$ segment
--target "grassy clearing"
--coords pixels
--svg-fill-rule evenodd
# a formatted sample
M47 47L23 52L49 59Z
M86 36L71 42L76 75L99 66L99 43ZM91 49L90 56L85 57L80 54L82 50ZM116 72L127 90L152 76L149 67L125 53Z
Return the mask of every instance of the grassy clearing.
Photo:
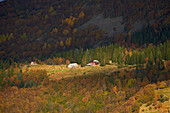
M164 101L166 102L161 103L160 101L157 101L157 106L154 106L153 103L151 105L147 106L147 104L143 104L140 108L139 113L168 113L168 109L170 109L170 107L169 103L170 100L169 101ZM158 95L158 94L161 95L162 94L166 96L170 99L170 91L170 87L167 87L167 88L155 90L155 94Z
M170 87L167 87L167 88L155 90L156 95L157 94L161 94L166 95L169 99L170 97Z
M79 68L75 68L71 69L70 68L66 68L66 65L35 65L37 66L23 67L22 69L24 72L27 68L27 70L46 70L48 74L48 75L51 79L56 80L69 77L81 76L88 75L95 75L102 74L109 75L109 74L114 72L114 71L131 70L135 68L122 67L124 68L117 68L117 66L115 65L107 65L103 67L101 66L89 66L83 67L79 66Z

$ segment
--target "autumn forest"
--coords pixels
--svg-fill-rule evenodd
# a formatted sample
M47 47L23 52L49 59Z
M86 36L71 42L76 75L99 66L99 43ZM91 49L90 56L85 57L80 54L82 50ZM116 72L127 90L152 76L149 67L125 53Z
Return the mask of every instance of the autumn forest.
M170 13L169 0L80 0L4 0L0 2L0 113L21 113L25 112L38 113L91 113L95 112L100 113L144 113L148 112L163 113L170 113L170 49ZM92 63L95 60L99 61L99 65L89 66L88 63ZM77 67L68 67L72 63L77 64Z

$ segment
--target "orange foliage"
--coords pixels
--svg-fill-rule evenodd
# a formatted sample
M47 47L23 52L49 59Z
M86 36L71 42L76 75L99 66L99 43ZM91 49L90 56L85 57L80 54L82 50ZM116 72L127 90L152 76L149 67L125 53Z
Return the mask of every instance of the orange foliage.
M64 46L63 41L60 41L60 46Z
M14 90L18 90L18 87L16 86L12 86L11 89Z
M82 102L88 102L89 101L88 97L83 97L82 100Z
M147 57L146 56L145 61L148 61L149 59L149 57Z
M22 81L17 79L16 79L14 82L17 87L20 83Z
M83 11L81 11L78 17L79 19L84 17L85 15Z

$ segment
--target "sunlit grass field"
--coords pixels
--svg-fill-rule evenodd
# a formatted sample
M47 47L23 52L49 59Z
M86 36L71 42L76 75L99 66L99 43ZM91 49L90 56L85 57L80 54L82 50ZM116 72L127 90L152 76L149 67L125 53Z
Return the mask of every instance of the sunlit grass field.
M48 75L50 79L56 80L64 78L79 76L85 76L92 75L105 74L109 75L109 74L114 72L115 71L129 70L129 71L135 68L131 68L125 67L119 68L115 65L107 65L103 67L101 66L89 66L81 67L80 64L78 68L66 68L66 65L36 65L34 66L26 66L28 67L24 66L22 69L24 73L25 70L46 70Z
M170 110L170 100L168 101L166 101L162 103L158 101L157 102L159 106L157 107L154 106L153 103L151 105L147 106L147 103L143 104L140 108L139 113L152 113L150 112L155 113L169 113L168 110L169 108ZM168 88L160 89L155 90L155 95L164 95L170 99L170 87L166 87ZM159 108L160 105L161 108ZM145 111L142 111L143 110Z

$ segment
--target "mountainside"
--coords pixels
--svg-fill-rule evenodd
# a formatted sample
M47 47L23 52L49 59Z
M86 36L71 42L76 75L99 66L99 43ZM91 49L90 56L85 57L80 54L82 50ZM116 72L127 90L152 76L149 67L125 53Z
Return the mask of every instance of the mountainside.
M56 52L55 53L81 47L84 48L89 48L105 44L118 42L127 46L131 47L133 42L137 46L141 46L145 44L152 43L157 44L163 42L170 39L169 32L169 25L170 21L169 8L169 4L170 4L168 0L142 0L138 1L134 0L78 0L26 0L22 1L18 0L5 0L2 2L0 2L0 46L0 58L3 59L12 58L17 61L17 60L25 58L25 59L30 58L42 56L48 56L52 53Z

